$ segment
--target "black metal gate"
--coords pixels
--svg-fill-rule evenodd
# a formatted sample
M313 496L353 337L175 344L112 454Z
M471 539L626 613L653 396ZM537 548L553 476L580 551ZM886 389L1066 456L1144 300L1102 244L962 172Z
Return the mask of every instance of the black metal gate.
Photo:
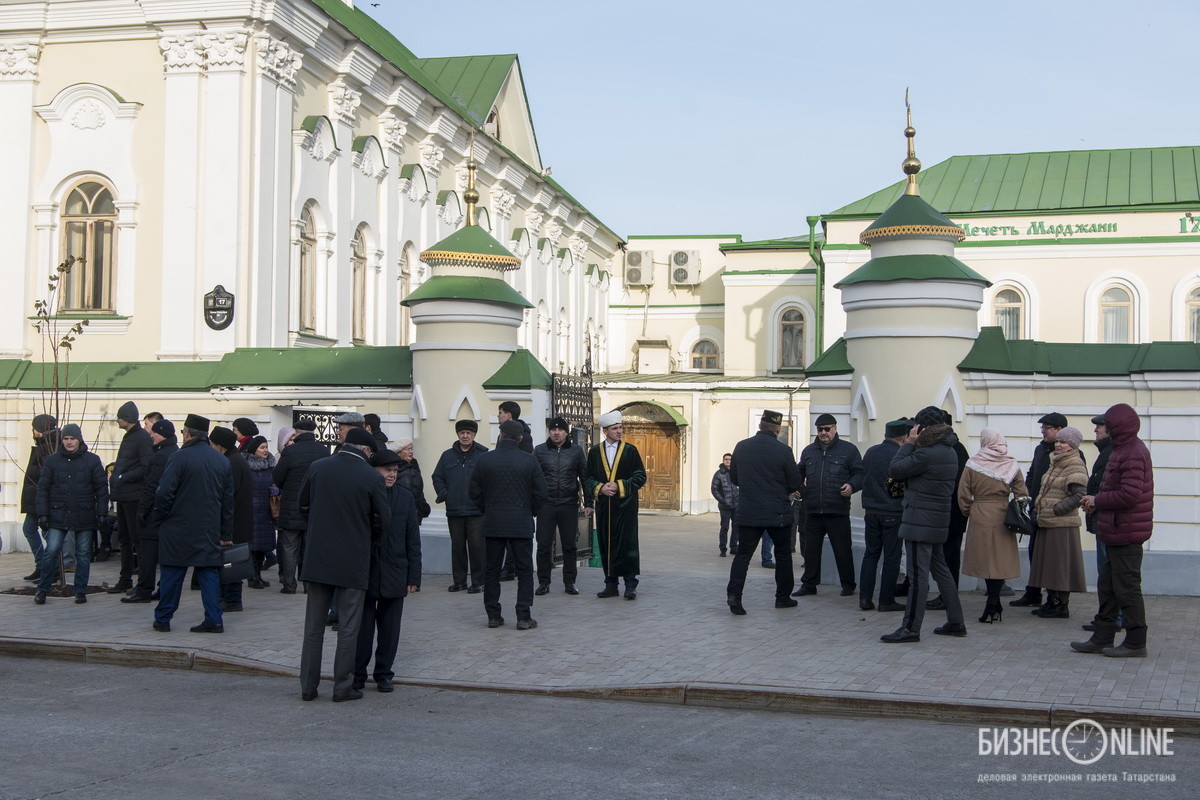
M552 374L551 397L551 417L562 417L571 425L571 438L586 452L590 449L594 422L594 390L591 363L591 351L589 343L584 364L581 369ZM592 554L592 518L581 514L579 518L577 542L578 557L582 559L590 558ZM555 563L561 563L561 551L556 540L555 547Z

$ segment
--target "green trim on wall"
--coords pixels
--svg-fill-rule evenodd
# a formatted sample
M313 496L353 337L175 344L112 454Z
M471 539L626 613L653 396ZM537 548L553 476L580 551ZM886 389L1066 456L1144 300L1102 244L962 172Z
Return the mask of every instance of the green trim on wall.
M816 268L803 268L801 269L770 269L748 270L726 270L721 274L728 275L747 275L770 274L784 274L788 275L809 274L817 274Z
M694 235L629 235L626 240L661 240L684 239L733 239L741 243L741 234L696 234Z
M978 282L990 287L992 283L955 257L935 254L909 254L875 258L871 259L834 285L835 288L866 282L886 282L908 280L953 280Z

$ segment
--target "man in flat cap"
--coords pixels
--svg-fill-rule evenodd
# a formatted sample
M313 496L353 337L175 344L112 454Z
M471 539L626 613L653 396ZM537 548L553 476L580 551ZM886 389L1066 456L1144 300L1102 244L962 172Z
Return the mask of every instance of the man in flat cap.
M769 535L775 546L775 608L793 608L798 602L789 596L794 586L794 578L790 538L792 515L790 495L801 488L801 477L792 449L778 439L782 421L782 413L768 410L762 414L757 434L738 443L733 450L730 466L730 478L740 494L735 512L738 545L727 586L727 601L732 614L745 616L742 597L748 566L763 534Z
M580 491L586 480L586 455L581 447L570 439L570 425L563 417L556 417L548 421L548 440L537 445L533 452L546 479L547 497L538 514L536 527L538 588L534 594L543 595L548 593L554 564L553 553L556 530L562 547L564 591L576 596L578 521ZM589 517L593 514L594 498L584 493L584 514Z
M200 589L204 612L203 622L191 628L191 632L220 633L224 631L220 597L221 542L231 540L234 512L232 475L228 460L208 444L209 420L198 415L188 415L182 430L182 447L168 461L156 492L152 523L158 532L159 559L161 576L160 599L155 609L154 630L168 633L173 615L179 605L183 580L188 567L192 567Z
M355 428L366 429L365 415L355 411L347 411L331 420L338 425L338 438L339 446L343 444L349 431Z
M483 513L483 530L486 546L486 568L484 588L484 603L489 629L504 625L500 601L500 574L507 551L511 551L517 580L516 627L520 631L536 628L538 623L531 616L533 593L532 541L534 534L533 521L546 497L545 481L536 457L519 449L525 428L515 418L502 422L496 450L480 454L470 480L471 503Z
M124 593L133 589L136 544L139 537L138 509L141 497L143 483L153 456L153 446L149 432L141 426L137 406L131 401L123 404L117 412L117 424L124 432L110 480L110 499L117 502L117 536L121 554L121 562L119 580L108 592L112 593ZM102 541L102 552L107 543Z
M829 538L839 575L842 596L853 595L857 589L851 541L850 515L850 498L853 493L861 490L864 473L861 456L855 445L838 437L836 417L824 412L816 420L816 440L802 451L798 465L804 485L803 492L805 523L801 547L805 563L800 585L794 596L816 594L816 587L821 581L822 550L825 536Z
M635 447L623 441L623 419L619 410L600 415L599 424L605 437L603 441L593 446L588 454L585 493L594 499L597 534L606 586L597 596L601 598L617 597L619 579L624 578L626 600L636 600L640 562L640 553L638 541L638 491L645 484L647 477L640 455Z
M863 458L864 477L862 493L864 512L866 547L861 566L859 586L860 610L871 610L876 608L873 598L877 571L881 553L883 558L878 610L882 612L903 611L905 606L895 602L895 593L899 571L901 544L898 534L901 522L903 495L899 482L889 481L889 466L905 440L912 425L906 418L886 422L883 441L868 449Z
M454 592L465 590L469 593L482 593L485 576L486 562L482 511L472 501L470 495L470 479L479 457L487 448L475 441L479 426L475 420L464 419L455 422L457 441L442 454L432 474L432 483L436 493L435 502L444 503L451 542L452 570L452 583L448 590Z
M292 444L284 448L273 471L273 482L280 490L280 513L277 521L279 570L282 594L295 594L297 589L297 572L302 558L304 538L308 523L300 511L298 502L300 489L310 466L315 462L330 456L328 447L315 439L316 423L311 419L299 419L294 425L296 433Z

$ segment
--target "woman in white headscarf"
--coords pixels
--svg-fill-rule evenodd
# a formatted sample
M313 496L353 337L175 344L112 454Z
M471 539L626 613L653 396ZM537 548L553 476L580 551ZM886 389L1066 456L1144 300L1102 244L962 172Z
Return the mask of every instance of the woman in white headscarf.
M994 429L984 428L980 436L981 449L967 460L956 499L968 519L961 573L986 580L987 602L979 622L990 623L1002 619L1001 588L1005 580L1021 575L1016 536L1004 526L1004 519L1011 494L1022 498L1028 492L1017 460L1009 455L1005 437Z

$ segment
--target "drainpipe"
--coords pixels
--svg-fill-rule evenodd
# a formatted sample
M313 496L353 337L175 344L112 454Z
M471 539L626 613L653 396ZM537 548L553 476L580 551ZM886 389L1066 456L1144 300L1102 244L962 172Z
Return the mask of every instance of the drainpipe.
M808 249L810 257L816 265L816 304L814 326L814 333L816 344L815 352L819 355L824 352L823 328L825 284L825 278L823 257L816 247L815 230L817 225L821 220L821 216L807 216L806 220L809 226L809 242Z

